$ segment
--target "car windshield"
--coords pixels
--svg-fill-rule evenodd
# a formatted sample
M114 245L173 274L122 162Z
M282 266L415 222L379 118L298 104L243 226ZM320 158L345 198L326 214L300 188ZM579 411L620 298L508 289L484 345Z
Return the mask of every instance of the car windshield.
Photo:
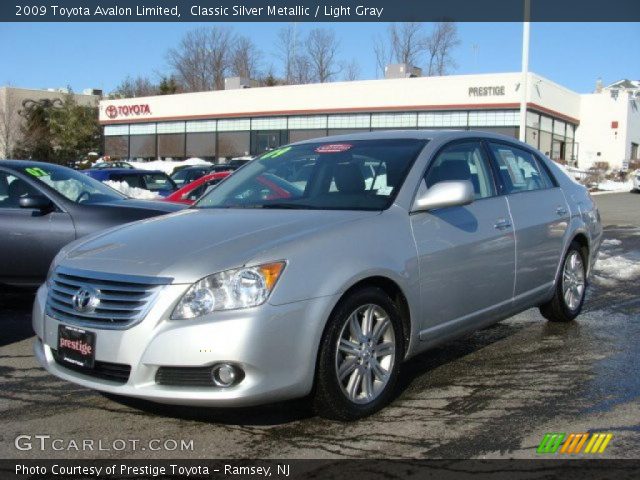
M24 173L47 185L69 200L78 203L88 204L114 201L123 199L128 197L88 176L71 169L52 164L48 165L41 164L37 166L22 167L20 170Z
M252 161L199 200L195 208L251 208L353 210L383 210L390 206L415 159L426 144L426 140L410 139L385 139L381 140L343 140L334 143L320 142L288 146L273 150Z

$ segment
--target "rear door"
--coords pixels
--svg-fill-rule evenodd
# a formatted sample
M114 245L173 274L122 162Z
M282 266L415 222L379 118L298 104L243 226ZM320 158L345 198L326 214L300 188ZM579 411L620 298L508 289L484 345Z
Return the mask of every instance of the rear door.
M503 192L506 196L514 223L516 239L516 277L515 296L524 298L545 292L553 283L563 249L565 235L567 231L570 214L564 195L551 175L532 151L504 142L489 141L488 145L493 155L501 181Z
M19 198L26 195L46 195L32 184L9 171L0 170L0 266L0 283L15 285L37 285L44 280L51 261L62 247L75 239L75 229L70 215L58 209L43 213L38 210L20 208Z
M510 306L513 293L515 269L515 244L506 198L498 194L493 173L485 147L479 140L465 140L448 144L436 156L431 163L421 187L424 191L440 181L455 180L468 180L474 185L475 199L470 205L445 208L411 214L411 222L418 251L420 266L420 284L422 308L422 327L421 338L426 340L437 335L437 326L458 321L462 324L480 322L500 308Z

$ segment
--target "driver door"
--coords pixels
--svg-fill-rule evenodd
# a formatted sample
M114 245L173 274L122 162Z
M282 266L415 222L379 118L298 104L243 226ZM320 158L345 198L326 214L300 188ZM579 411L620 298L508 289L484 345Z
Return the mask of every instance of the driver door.
M411 214L411 221L419 258L422 323L420 336L422 340L434 339L444 332L438 328L448 323L455 329L478 325L488 317L496 314L501 309L508 309L513 296L515 272L515 243L512 222L505 197L498 194L490 162L482 143L473 139L448 144L434 158L422 182L422 193L438 182L450 180L469 180L474 187L475 197L473 203L463 206L455 206Z
M0 170L0 266L0 283L21 286L36 286L44 281L50 264L57 252L65 245L75 239L75 228L70 215L55 208L49 212L42 212L38 210L21 208L19 204L20 197L27 195L46 195L29 182L8 171Z

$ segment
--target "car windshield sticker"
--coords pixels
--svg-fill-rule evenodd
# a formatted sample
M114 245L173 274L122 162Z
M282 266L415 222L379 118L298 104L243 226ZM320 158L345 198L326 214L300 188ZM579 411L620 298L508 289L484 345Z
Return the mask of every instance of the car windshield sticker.
M273 150L264 154L261 158L261 159L274 158L279 157L288 152L292 147L288 146L283 148Z
M354 146L350 144L326 144L318 147L315 150L316 153L338 153L348 151Z
M25 169L25 173L26 172L31 175L37 177L47 176L48 174L47 172L40 168L36 167L29 167Z

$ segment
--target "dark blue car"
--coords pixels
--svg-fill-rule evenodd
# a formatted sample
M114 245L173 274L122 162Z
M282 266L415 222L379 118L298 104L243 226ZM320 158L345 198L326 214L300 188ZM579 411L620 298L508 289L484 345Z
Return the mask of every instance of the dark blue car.
M156 170L143 170L135 169L116 168L112 169L89 169L82 172L101 182L107 181L126 182L129 186L143 189L155 192L165 197L172 193L178 188L176 184L166 173Z

